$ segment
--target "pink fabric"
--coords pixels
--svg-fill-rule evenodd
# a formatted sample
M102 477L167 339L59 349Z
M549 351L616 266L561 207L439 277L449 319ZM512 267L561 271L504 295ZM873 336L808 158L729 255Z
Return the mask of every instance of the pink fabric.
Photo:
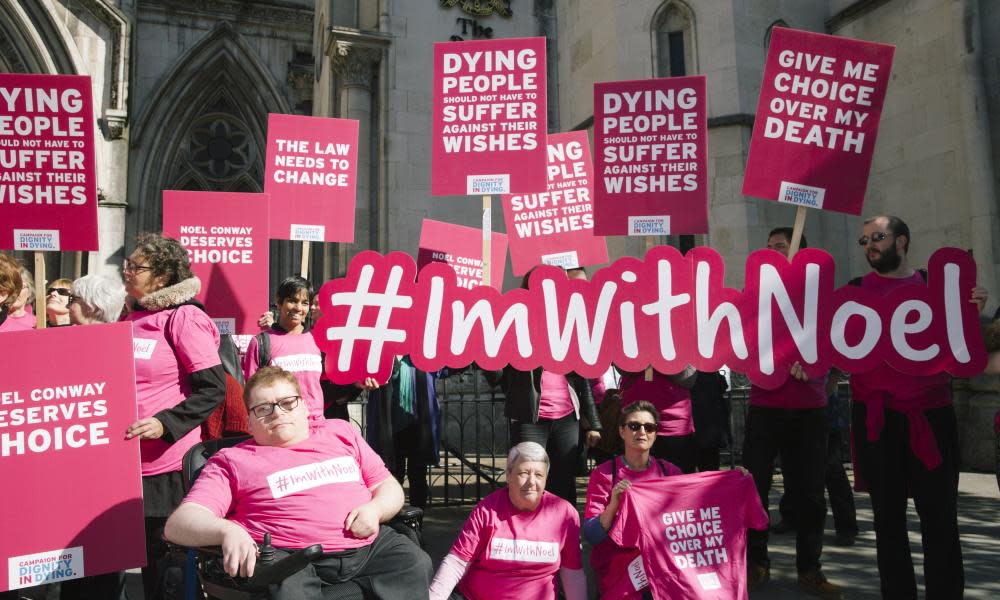
M471 513L451 550L452 554L470 564L459 586L461 593L469 600L500 600L555 599L557 594L556 575L560 568L581 569L579 514L573 506L555 495L545 492L537 509L533 511L520 511L511 503L508 490L503 487L482 500Z
M738 471L716 471L673 477L668 481L637 481L624 494L618 518L609 533L612 540L624 547L638 548L642 555L651 592L654 598L744 599L748 597L746 578L746 528L765 529L769 519L763 509L752 478Z
M682 475L682 470L665 460L654 459L648 468L642 471L635 471L625 466L620 457L615 460L603 463L592 471L587 490L584 519L588 520L601 514L609 503L614 481L625 479L633 482L640 481L656 481L666 476ZM640 590L646 588L645 584L637 589L629 575L629 565L638 560L638 565L642 564L639 550L635 548L624 548L607 539L593 547L590 557L590 562L597 579L601 593L613 598L641 598ZM612 478L613 463L617 463L617 479ZM632 570L639 569L634 564Z
M806 409L823 408L827 406L827 399L825 391L827 376L812 378L805 382L798 380L789 375L785 383L773 390L768 390L755 385L751 385L749 400L750 405L762 407L789 409Z
M950 387L951 377L946 373L924 376L903 374L887 365L883 364L867 372L852 374L850 380L853 401L866 404L866 425L869 442L879 440L886 409L905 414L909 420L911 449L928 469L933 469L940 465L942 460L932 429L924 414L926 410L950 405L952 401ZM906 278L891 278L882 276L873 271L863 277L861 287L884 296L904 285L925 285L923 277L918 271Z
M599 406L606 395L607 391L607 387L603 379L603 378L589 380L591 384L595 405Z
M623 374L621 382L623 408L642 399L651 402L660 413L658 436L684 436L695 432L689 390L677 384L667 375L654 371L652 381L646 381L644 372Z
M302 548L319 542L326 553L366 546L376 537L357 538L343 527L349 511L373 499L370 489L391 476L381 459L367 444L352 425L342 420L311 421L309 439L287 448L259 445L251 440L218 452L208 463L184 500L206 507L217 516L229 519L243 526L255 541L262 542L264 533L271 533L273 546L281 548Z
M36 324L36 316L27 310L24 315L17 317L10 315L7 318L0 326L0 333L5 332L21 331L33 329Z
M322 389L320 382L323 369L321 353L311 334L289 334L273 330L268 331L270 339L270 365L278 366L294 374L299 383L303 400L306 402L309 413L309 418L315 420L324 418L324 406ZM258 369L259 353L257 340L255 336L250 342L243 360L243 371L247 381Z
M190 395L189 377L191 373L220 365L218 351L220 340L218 331L208 315L195 306L185 305L177 308L151 312L143 310L132 312L124 320L132 322L138 415L140 419L154 416L159 412L176 406ZM182 457L188 449L202 440L202 428L198 427L172 444L162 439L140 440L142 476L154 475L181 470ZM164 336L168 318L170 322L170 343Z
M538 418L542 419L555 420L566 416L576 410L571 394L568 381L565 376L542 370L540 388L540 400Z

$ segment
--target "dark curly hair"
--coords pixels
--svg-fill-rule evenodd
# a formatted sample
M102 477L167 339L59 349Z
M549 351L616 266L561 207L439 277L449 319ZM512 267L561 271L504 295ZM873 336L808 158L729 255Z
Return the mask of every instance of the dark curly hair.
M147 260L153 277L167 276L163 287L168 287L193 277L188 252L177 240L154 233L143 233L138 236L136 242L136 251Z
M296 298L300 291L306 291L307 297L311 304L315 298L314 290L311 283L307 280L298 276L292 276L284 279L279 285L276 291L275 297L279 304L290 298Z

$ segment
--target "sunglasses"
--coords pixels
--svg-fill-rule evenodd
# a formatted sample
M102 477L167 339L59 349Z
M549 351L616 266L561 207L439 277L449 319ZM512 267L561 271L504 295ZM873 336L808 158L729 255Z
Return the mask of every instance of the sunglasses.
M885 232L876 232L871 235L870 239L868 236L863 236L858 239L858 244L863 247L868 245L869 241L872 241L877 243L883 241L888 238L892 234Z
M301 399L301 396L290 396L274 402L262 403L248 409L248 412L254 417L260 420L270 417L274 412L276 407L280 407L284 412L289 413L297 407Z
M71 290L63 288L49 288L46 292L46 296L50 295L54 293L68 298L72 298L72 294Z
M646 434L651 434L657 431L657 425L653 423L628 422L624 425L632 432L637 432L641 429L645 430Z

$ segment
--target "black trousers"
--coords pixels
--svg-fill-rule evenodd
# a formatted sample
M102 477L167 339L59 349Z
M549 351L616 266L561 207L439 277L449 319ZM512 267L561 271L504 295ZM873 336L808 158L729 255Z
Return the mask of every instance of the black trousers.
M799 409L765 408L751 405L748 409L743 454L744 467L752 474L764 509L768 511L768 499L776 457L780 455L785 487L797 501L795 509L798 522L796 545L796 567L800 574L820 569L826 506L824 491L824 467L827 457L829 418L826 408ZM769 566L768 547L769 531L748 530L748 563Z
M698 450L695 433L682 436L671 436L657 435L650 452L654 457L668 461L678 467L685 474L694 473L696 469L698 460Z
M322 583L332 584L347 581L356 582L365 592L382 600L408 600L427 599L429 586L433 573L431 559L423 550L402 535L383 525L374 541L367 546L353 550L327 554L281 582L269 586L270 600L323 600ZM279 549L276 553L276 559L285 556L289 553Z
M925 411L943 461L935 470L928 470L911 449L908 418L902 413L886 410L884 424L878 440L868 441L866 424L867 406L856 402L852 408L852 426L854 446L860 471L870 493L873 510L878 565L883 597L901 600L917 599L917 589L907 530L908 493L912 495L920 523L924 561L925 599L930 600L962 598L964 590L964 573L957 519L959 464L957 421L952 405Z
M825 484L831 510L833 515L834 527L837 534L857 535L858 531L854 494L842 461L841 451L843 436L839 429L831 428L828 443L828 450L825 474ZM795 527L797 523L794 507L795 502L787 490L780 499L779 510L783 521Z
M550 460L550 467L545 489L575 505L576 501L576 480L579 450L579 421L573 412L557 420L539 419L537 423L531 423L514 420L510 423L511 446L526 441L532 441L538 443L545 448Z
M420 425L415 423L393 435L394 450L394 461L392 467L392 473L401 485L405 478L409 478L409 503L414 506L422 508L426 507L428 492L427 474L428 470L428 463L420 442Z
M167 545L162 536L163 528L167 519L163 517L152 517L146 516L145 520L146 550L147 564L141 571L143 580L144 598L148 600L180 600L184 598L185 564L182 558L171 554Z

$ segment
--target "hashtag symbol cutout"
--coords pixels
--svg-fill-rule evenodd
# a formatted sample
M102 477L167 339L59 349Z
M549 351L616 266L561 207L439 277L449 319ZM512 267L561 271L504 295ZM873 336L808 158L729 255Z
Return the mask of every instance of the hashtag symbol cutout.
M276 480L276 485L277 489L281 492L285 491L288 487L289 483L287 477L281 476Z
M374 269L373 265L365 265L361 271L356 289L352 292L340 292L332 295L332 306L349 306L348 316L344 326L329 327L326 338L332 341L342 340L338 355L338 370L347 371L352 361L356 341L370 341L366 367L369 373L377 372L384 345L389 342L402 343L406 338L406 331L402 329L393 329L388 326L393 309L399 308L407 309L412 307L413 299L409 296L396 296L403 273L403 268L399 266L392 266L385 289L382 293L368 291L371 285ZM364 327L360 325L362 315L366 308L377 308L375 327Z

